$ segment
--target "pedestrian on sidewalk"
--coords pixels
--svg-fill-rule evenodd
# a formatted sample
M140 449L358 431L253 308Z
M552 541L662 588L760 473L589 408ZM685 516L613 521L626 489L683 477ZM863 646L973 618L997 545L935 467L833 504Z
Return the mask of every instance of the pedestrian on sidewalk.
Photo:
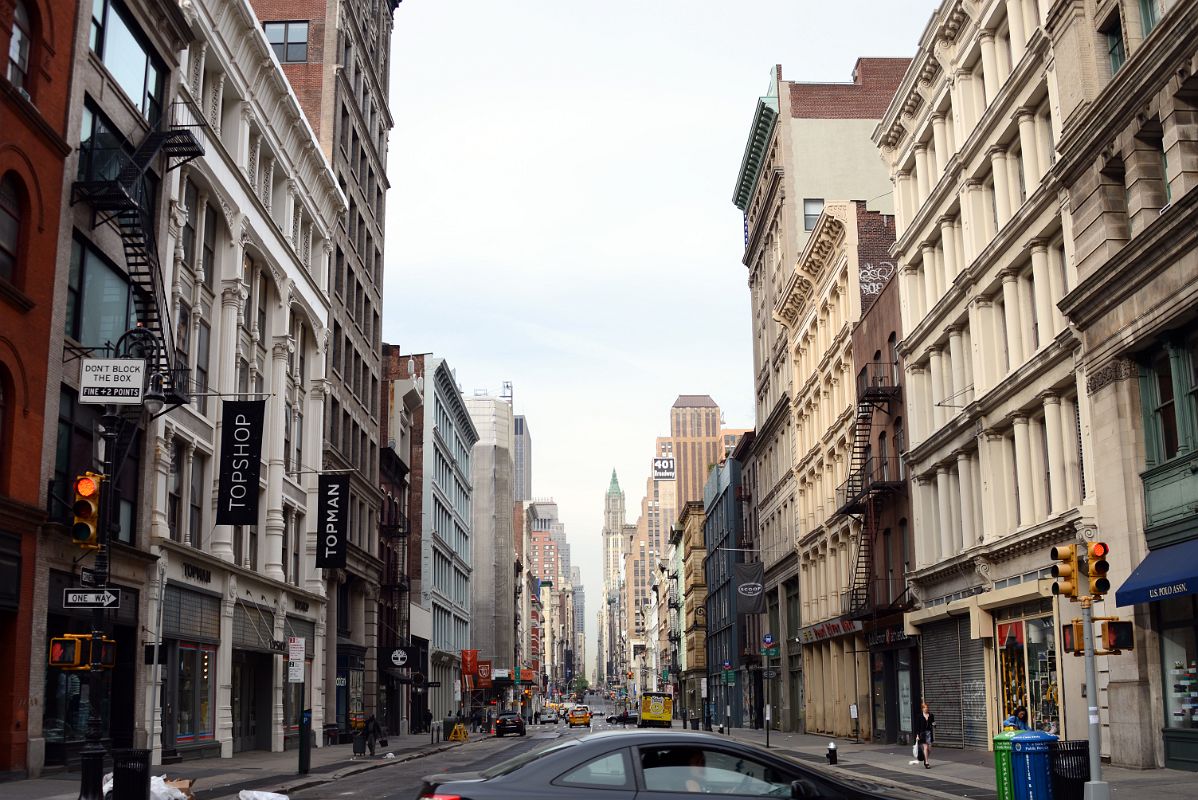
M916 732L917 742L922 752L925 768L930 769L930 759L931 747L934 741L935 715L931 713L927 703L922 701L920 714L916 718Z
M363 732L366 737L368 749L371 756L375 756L376 741L385 748L387 745L387 740L385 731L377 720L375 715L371 714L366 721L365 727Z

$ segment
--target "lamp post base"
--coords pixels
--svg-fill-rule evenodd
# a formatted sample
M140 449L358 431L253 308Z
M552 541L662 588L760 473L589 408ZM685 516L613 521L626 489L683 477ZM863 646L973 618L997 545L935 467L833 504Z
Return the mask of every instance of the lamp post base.
M101 745L88 745L80 752L81 776L79 800L103 800L102 783L103 785L105 750Z

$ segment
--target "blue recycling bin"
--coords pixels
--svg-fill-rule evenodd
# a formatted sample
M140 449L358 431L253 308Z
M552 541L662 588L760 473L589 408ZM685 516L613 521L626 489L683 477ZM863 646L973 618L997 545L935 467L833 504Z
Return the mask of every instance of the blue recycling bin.
M1052 784L1051 745L1058 740L1057 736L1039 731L1026 731L1018 734L1011 738L1013 780L1015 800L1053 800Z

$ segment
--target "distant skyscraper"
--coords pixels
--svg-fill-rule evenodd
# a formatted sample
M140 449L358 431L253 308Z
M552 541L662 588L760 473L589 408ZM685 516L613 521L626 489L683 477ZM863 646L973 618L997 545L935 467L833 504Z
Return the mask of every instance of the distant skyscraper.
M680 508L687 502L703 500L703 491L710 469L722 461L725 454L719 407L709 395L680 395L672 406L670 413L670 438L677 471L676 490L676 507Z
M624 532L626 513L624 493L620 488L614 468L611 479L605 498L604 511L604 524L602 532L604 591L611 591L618 585L621 565L625 547Z
M517 415L514 420L515 439L514 450L514 458L515 466L514 481L515 499L519 502L526 502L532 499L531 483L532 452L531 438L526 419L523 415Z

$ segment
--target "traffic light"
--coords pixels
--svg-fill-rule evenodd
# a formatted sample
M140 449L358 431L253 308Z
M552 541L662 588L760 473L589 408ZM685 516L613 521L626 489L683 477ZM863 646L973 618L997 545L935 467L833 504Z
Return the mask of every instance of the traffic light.
M99 530L100 490L103 476L89 471L76 478L73 485L74 491L72 541L82 549L92 551L100 549L98 536Z
M1134 650L1134 639L1133 622L1111 620L1102 622L1102 641L1104 649L1110 651Z
M1081 620L1075 620L1071 622L1063 623L1061 627L1062 637L1062 648L1063 652L1079 655L1084 655L1084 628Z
M88 664L83 657L88 649L86 640L80 635L67 635L69 636L52 638L49 650L49 666L55 667L65 670L73 670L88 669Z
M1106 576L1110 566L1107 560L1110 550L1109 546L1103 542L1092 542L1087 544L1087 572L1089 584L1089 592L1093 597L1098 598L1110 591L1111 586L1109 580Z
M1052 560L1058 562L1052 566L1052 575L1055 580L1052 590L1054 595L1061 595L1073 598L1078 598L1080 572L1079 567L1077 545L1073 544L1054 546L1051 551Z
M630 681L634 676L634 672L630 669L627 673L627 677Z

